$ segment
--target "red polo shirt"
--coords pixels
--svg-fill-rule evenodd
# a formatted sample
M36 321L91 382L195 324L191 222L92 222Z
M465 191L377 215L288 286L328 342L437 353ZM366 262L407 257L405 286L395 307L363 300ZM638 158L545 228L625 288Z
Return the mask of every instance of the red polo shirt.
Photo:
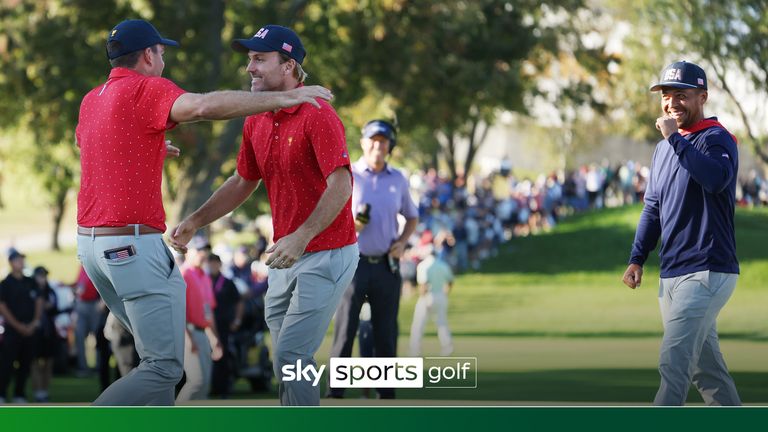
M206 291L212 291L211 282L210 278L206 275L202 269L189 266L182 266L181 271L184 280L187 286L186 295L186 321L198 327L202 328L209 327L212 321L206 317L206 310L211 311L215 306L215 298L211 304L206 299L208 296Z
M307 103L287 109L250 116L246 120L243 131L243 140L238 157L237 168L239 175L248 180L263 180L266 186L273 216L274 242L291 233L303 224L315 208L321 196L327 188L326 178L338 167L350 168L350 164L343 124L333 108L324 101L320 101L321 110ZM310 242L305 251L312 252L343 247L356 242L350 199L333 222Z
M76 134L81 156L81 186L78 198L78 224L85 227L104 226L123 226L129 224L144 224L165 231L165 215L161 195L162 169L166 153L165 141L165 131L176 126L169 119L170 110L176 99L185 92L168 79L145 76L127 68L113 68L107 82L91 90L84 98L81 104Z

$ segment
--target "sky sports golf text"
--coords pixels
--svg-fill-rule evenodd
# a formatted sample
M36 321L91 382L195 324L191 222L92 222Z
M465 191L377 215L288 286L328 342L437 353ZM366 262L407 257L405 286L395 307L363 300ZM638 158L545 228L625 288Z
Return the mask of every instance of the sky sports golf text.
M328 379L330 386L338 388L477 388L477 357L421 357L361 358L346 358L332 357L330 361L329 375ZM295 364L285 364L281 369L283 381L309 381L314 386L318 386L327 365L306 364L299 360Z

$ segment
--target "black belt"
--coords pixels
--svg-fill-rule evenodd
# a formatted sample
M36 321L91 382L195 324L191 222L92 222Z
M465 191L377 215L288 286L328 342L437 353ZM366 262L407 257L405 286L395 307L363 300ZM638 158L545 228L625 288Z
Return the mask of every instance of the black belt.
M371 256L360 254L360 257L361 261L365 261L371 264L376 264L383 263L387 262L388 255L387 254L375 256Z

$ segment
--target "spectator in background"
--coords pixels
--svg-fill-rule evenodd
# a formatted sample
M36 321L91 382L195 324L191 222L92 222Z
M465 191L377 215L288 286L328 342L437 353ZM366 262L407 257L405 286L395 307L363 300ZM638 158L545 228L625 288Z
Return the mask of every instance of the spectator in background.
M110 360L112 353L110 341L106 338L105 331L107 319L110 312L105 303L100 300L97 308L99 315L98 327L95 333L96 341L96 353L97 367L100 385L102 392L107 389L112 382L120 378L119 370L114 371L110 364ZM113 373L118 376L113 379Z
M633 181L635 174L635 163L631 160L620 166L618 170L618 178L623 204L630 205L634 203L635 197L633 191Z
M264 254L267 249L268 245L268 239L263 234L259 228L255 229L256 241L254 242L255 254L256 257L260 257Z
M232 382L232 350L230 349L231 337L239 330L242 323L244 312L244 303L241 295L232 280L225 277L221 272L222 262L218 255L212 254L207 258L208 270L216 300L215 323L223 353L222 357L213 363L211 393L219 395L223 398L227 398L231 392Z
M358 328L361 308L366 299L370 303L375 355L379 357L396 357L398 326L397 321L402 283L399 264L409 238L418 224L418 210L410 196L409 183L402 173L388 164L387 159L396 143L396 131L391 123L381 120L373 120L364 125L360 142L364 155L352 167L354 178L352 200L352 207L355 211L355 227L360 250L360 260L352 283L345 291L335 315L334 336L331 357L350 357ZM381 398L395 398L394 388L378 388L377 392ZM329 388L328 397L343 398L344 388ZM399 233L398 214L406 218L403 232Z
M90 372L87 362L85 341L88 335L92 334L95 338L101 326L102 313L100 306L100 296L95 286L87 274L83 266L81 264L77 281L73 284L76 294L76 303L75 308L76 316L75 339L77 354L77 363L78 369L75 374L80 377L87 376Z
M574 178L576 189L576 194L578 206L576 210L580 211L585 210L589 207L589 200L587 190L587 173L588 175L587 167L582 166L578 171L574 172Z
M0 351L0 403L4 403L7 395L7 389L14 371L14 363L18 361L18 367L15 374L14 403L27 403L25 391L26 384L34 355L35 343L35 334L41 323L43 307L43 300L40 296L34 280L24 275L23 270L25 266L25 256L13 248L8 257L11 271L8 275L0 284L0 313L6 322L3 342Z
M590 209L597 209L602 208L603 203L601 194L603 190L604 178L602 170L594 164L591 164L586 174L586 187Z
M240 328L249 331L260 331L266 329L264 310L265 306L264 297L268 287L268 279L269 267L263 262L255 259L250 266L251 275L250 278L251 283L247 284L238 279L232 280L241 296L243 304L243 309L242 322Z
M453 227L452 236L454 240L454 252L455 268L457 268L459 272L464 272L467 268L469 261L469 255L468 232L466 226L465 210L458 210L456 217L456 222Z
M262 298L267 291L268 287L268 274L269 268L264 262L257 260L251 263L251 278L253 282L249 294L250 295L255 298ZM263 307L263 302L261 302L261 303Z
M54 320L58 312L58 297L48 281L48 271L45 267L39 266L33 270L33 275L43 306L39 327L37 328L35 357L33 361L31 375L35 402L50 402L49 390L53 369L54 360L61 345L61 341L56 329Z
M239 246L235 251L231 265L226 269L225 274L228 277L237 285L238 285L241 292L249 291L253 289L254 282L251 276L251 264L253 260L249 255L247 246Z
M637 172L634 180L635 198L635 202L644 202L644 198L648 182L648 178L650 174L650 169L644 166L639 170Z
M452 339L447 319L448 302L447 298L453 283L453 274L448 264L439 258L434 251L417 266L417 280L419 284L420 296L416 304L411 328L410 345L410 356L417 357L421 355L421 342L427 320L430 315L434 315L437 326L438 337L441 345L441 356L449 356L453 351Z
M751 169L748 173L747 178L741 183L743 197L746 202L746 205L750 206L759 205L761 201L760 196L761 185L763 181L759 177L755 169Z
M481 237L481 227L473 212L469 212L465 221L464 225L466 232L466 239L468 252L468 256L471 267L474 270L478 270L480 266L479 252L479 248ZM527 215L526 217L526 223L527 221Z
M547 227L551 228L555 226L558 220L558 209L562 204L563 193L561 184L559 182L556 174L552 173L546 180L545 185L545 194L543 202L543 207L545 220Z
M184 265L180 270L187 287L186 298L186 319L187 323L184 360L184 370L186 377L186 381L176 398L177 403L193 400L207 399L210 390L213 361L221 359L222 349L214 329L215 323L213 310L216 306L209 277L204 273L203 266L207 259L210 248L209 242L200 236L193 238L189 243Z

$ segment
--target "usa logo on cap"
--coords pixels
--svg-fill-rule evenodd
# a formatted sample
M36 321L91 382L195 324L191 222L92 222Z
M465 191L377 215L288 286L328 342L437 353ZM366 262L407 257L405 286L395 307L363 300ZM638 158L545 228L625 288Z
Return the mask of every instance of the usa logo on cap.
M292 51L293 47L289 44L287 43L283 43L282 45L282 49L290 53Z

